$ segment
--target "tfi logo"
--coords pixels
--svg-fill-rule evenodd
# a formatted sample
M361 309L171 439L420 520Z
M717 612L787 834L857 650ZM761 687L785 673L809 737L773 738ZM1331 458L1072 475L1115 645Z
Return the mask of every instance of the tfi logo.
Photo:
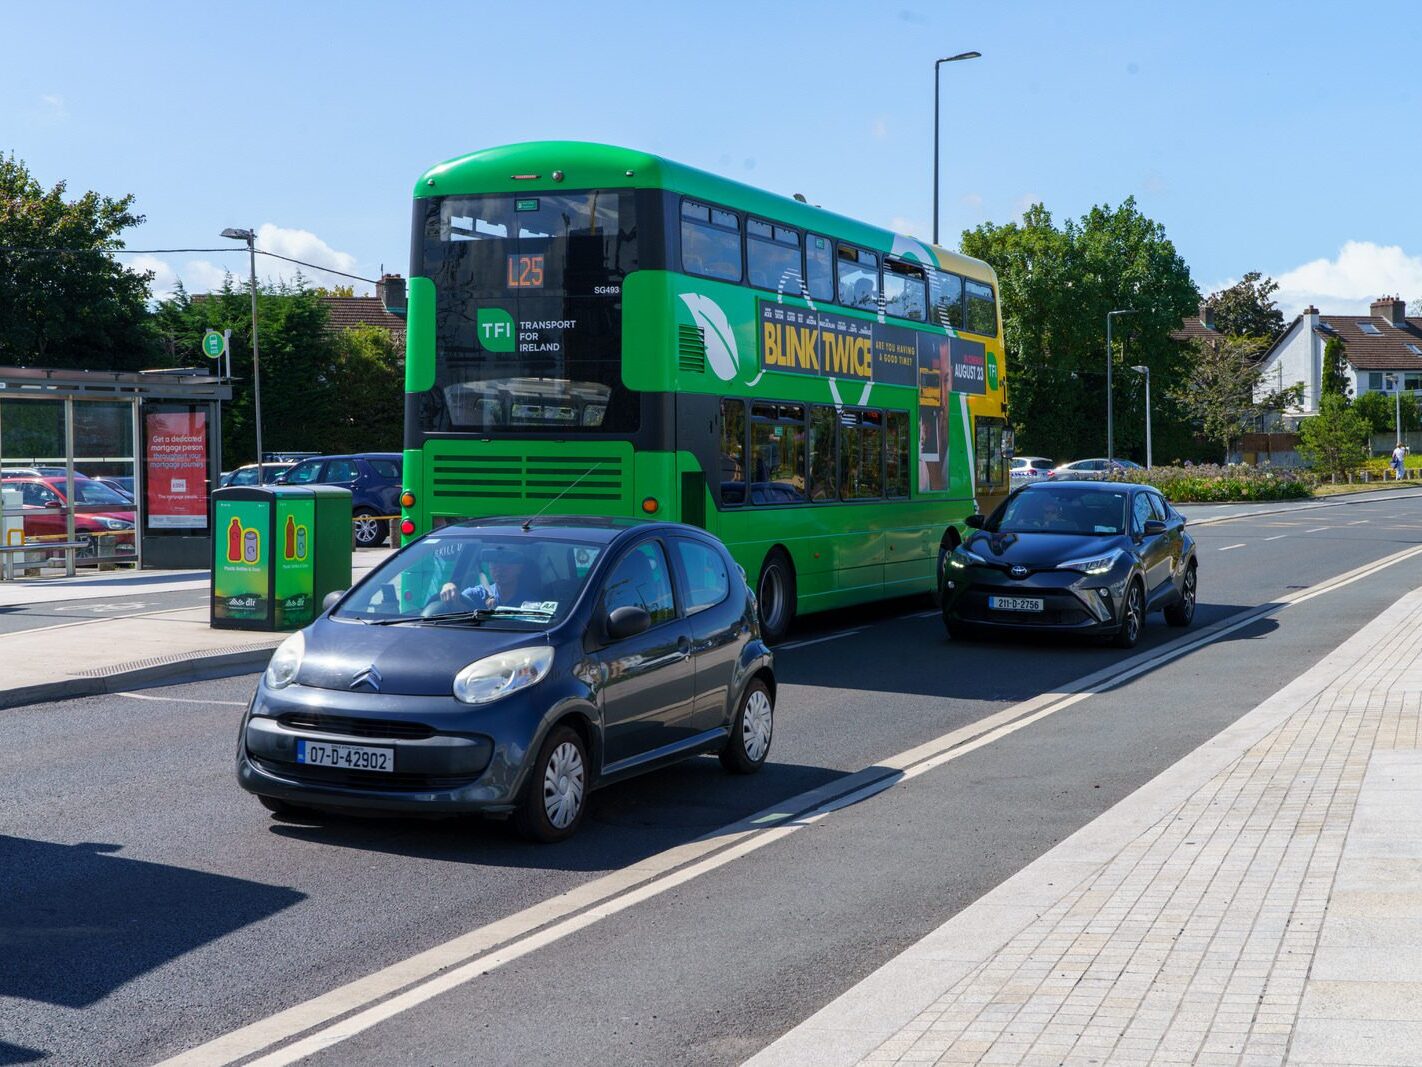
M497 352L513 352L515 348L515 325L510 313L498 308L480 308L477 313L477 328L479 344L486 350Z

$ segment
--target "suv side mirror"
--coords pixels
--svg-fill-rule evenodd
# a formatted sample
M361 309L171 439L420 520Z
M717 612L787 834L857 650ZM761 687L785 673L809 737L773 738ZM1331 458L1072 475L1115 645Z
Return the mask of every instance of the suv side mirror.
M986 521L984 516L980 514L971 514L964 521L966 526L975 529L983 529Z
M610 640L621 640L635 636L648 630L651 625L651 617L647 611L637 606L627 605L614 609L608 616L605 625L606 632Z
M1144 536L1157 536L1165 533L1167 529L1167 525L1164 521L1155 519L1147 519L1144 523Z

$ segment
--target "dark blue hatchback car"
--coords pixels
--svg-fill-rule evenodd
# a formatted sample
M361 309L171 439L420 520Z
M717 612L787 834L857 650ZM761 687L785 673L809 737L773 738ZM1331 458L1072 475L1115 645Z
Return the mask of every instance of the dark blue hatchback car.
M776 687L771 653L760 638L754 598L725 546L701 529L677 524L579 518L481 520L442 527L398 552L279 647L260 682L241 727L236 766L240 784L276 813L295 807L418 814L471 812L513 816L518 829L537 841L561 840L577 830L590 789L700 753L715 751L728 771L750 774L764 765L772 738Z
M398 453L364 453L315 457L300 461L277 477L277 484L323 484L339 486L351 490L356 544L360 547L369 547L383 543L389 535L388 521L378 517L398 514L402 475L402 455Z

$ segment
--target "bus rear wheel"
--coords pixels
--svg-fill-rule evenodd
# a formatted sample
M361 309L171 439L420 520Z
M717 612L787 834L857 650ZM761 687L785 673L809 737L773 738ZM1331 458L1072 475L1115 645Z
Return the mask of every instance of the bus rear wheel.
M784 639L794 621L796 601L794 568L783 550L777 548L767 556L762 567L756 589L756 593L762 638L769 644L774 644Z

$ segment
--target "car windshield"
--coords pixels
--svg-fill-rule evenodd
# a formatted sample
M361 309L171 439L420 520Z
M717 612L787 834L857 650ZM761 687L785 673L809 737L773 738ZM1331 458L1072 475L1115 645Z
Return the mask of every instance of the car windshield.
M562 621L577 599L604 545L570 536L552 536L536 531L524 534L432 534L408 547L374 572L340 606L332 617L381 624L405 622L470 623L510 628L536 628Z
M988 530L1015 533L1043 533L1093 535L1120 535L1125 531L1127 495L1125 491L1061 487L1041 487L1039 482L1028 490L1008 498L993 515Z
M97 481L76 479L74 485L76 502L81 505L111 505L131 506L133 501L106 485Z

